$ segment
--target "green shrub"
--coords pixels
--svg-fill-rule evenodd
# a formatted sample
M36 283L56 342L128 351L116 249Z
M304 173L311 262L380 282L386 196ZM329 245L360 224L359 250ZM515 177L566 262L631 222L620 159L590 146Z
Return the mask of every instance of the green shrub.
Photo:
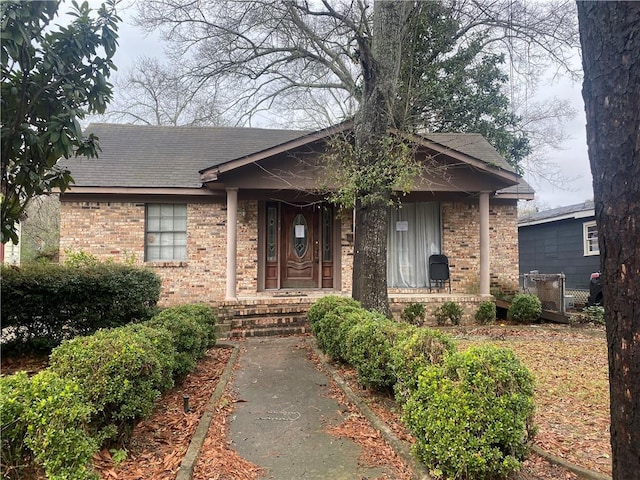
M463 310L461 306L455 302L451 301L446 301L440 306L435 309L434 315L436 318L437 324L441 326L445 325L448 319L452 325L458 325L462 316Z
M450 336L439 331L423 327L409 330L394 343L391 352L391 363L396 381L394 389L399 402L404 403L410 393L416 389L419 372L429 366L442 363L447 355L453 354L456 350L455 342Z
M324 317L329 311L342 306L361 307L359 302L349 297L331 295L319 299L311 306L307 314L308 321L312 325Z
M171 334L165 329L156 329L146 325L137 324L108 330L101 330L90 336L77 338L64 342L52 352L50 359L50 368L60 375L74 380L85 390L96 411L93 420L94 427L120 436L128 434L137 421L148 416L152 410L154 401L164 391L173 386L173 377L175 353Z
M530 294L517 294L514 298L508 310L508 318L518 323L530 323L538 320L542 312L542 306L538 297Z
M496 319L496 304L491 301L484 301L479 304L478 309L475 314L475 319L478 323L483 324L487 324L494 323Z
M436 476L451 479L484 479L503 478L518 470L527 453L529 443L535 433L532 424L534 409L534 388L532 376L511 351L494 347L478 347L446 357L443 365L428 367L420 374L417 388L410 396L403 410L403 419L417 440L413 450Z
M3 268L0 275L0 295L3 303L0 315L2 327L11 327L15 336L11 342L2 342L3 354L11 350L18 352L49 352L63 340L82 335L88 335L102 328L109 328L150 319L156 311L156 304L159 298L161 282L158 276L151 270L116 264L99 264L77 267L69 267L53 264L44 265L32 264L19 269Z
M605 310L601 305L594 305L583 308L583 314L587 322L597 323L603 325L605 324L605 320L604 316Z
M405 322L413 325L420 326L424 323L426 311L423 305L419 303L411 303L404 308L401 314L401 320Z
M216 333L215 328L217 321L216 315L212 307L204 304L186 304L167 308L160 313L160 316L167 314L166 312L172 312L190 317L200 324L207 332L206 348L210 348L216 345Z
M165 310L144 324L153 328L160 329L164 328L170 333L175 351L175 357L173 374L176 379L181 379L194 370L196 365L197 360L203 357L207 349L208 341L208 332L204 326L193 318L184 314L171 310Z
M339 306L329 311L320 319L312 324L312 331L315 336L319 348L329 356L332 360L339 361L344 361L344 332L341 328L343 323L347 322L350 327L357 323L365 310L359 307L351 306Z
M407 329L407 325L394 322L375 312L368 312L367 318L352 326L346 334L346 353L347 361L357 370L358 380L362 385L379 390L391 389L396 382L391 363L391 347L398 336Z
M91 466L92 457L99 447L99 441L90 435L87 427L94 412L93 407L78 384L71 380L63 378L48 370L44 370L30 379L24 372L0 378L0 426L2 430L2 452L3 478L25 478L21 468L39 465L50 479L81 480L98 478Z

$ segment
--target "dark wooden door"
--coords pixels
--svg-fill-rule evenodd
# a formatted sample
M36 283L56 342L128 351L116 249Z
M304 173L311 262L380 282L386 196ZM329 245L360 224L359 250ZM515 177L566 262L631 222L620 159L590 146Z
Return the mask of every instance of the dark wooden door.
M281 275L281 288L319 288L320 239L320 207L300 207L281 204L282 214L281 246L282 250Z

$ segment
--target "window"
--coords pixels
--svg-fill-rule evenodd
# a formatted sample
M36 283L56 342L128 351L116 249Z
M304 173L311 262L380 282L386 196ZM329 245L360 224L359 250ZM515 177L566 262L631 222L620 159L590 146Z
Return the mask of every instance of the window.
M187 209L185 204L146 204L145 240L145 261L149 262L160 261L186 261L187 221Z
M592 221L593 222L587 222L583 224L584 253L585 256L594 255L599 255L598 232L596 222Z
M390 220L387 241L387 282L389 287L396 288L423 288L428 287L428 259L430 255L441 253L441 233L440 204L433 202L423 203L403 203L400 208L391 208L390 213Z

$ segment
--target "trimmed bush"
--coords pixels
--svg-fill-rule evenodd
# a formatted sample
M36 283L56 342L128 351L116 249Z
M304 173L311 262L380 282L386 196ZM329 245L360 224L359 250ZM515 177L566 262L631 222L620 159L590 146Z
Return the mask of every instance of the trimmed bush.
M401 403L405 402L409 394L417 388L418 374L427 367L442 363L447 355L455 354L456 346L452 337L437 330L422 327L408 331L396 341L391 350L391 363L396 381L394 388L397 400Z
M184 315L193 319L205 329L207 333L206 347L209 348L215 346L216 342L216 333L215 328L217 321L217 317L212 307L205 304L186 304L172 307L165 309L158 315L155 317L161 317L169 312L177 314Z
M435 309L434 315L436 318L437 325L444 326L448 319L452 325L458 325L462 316L463 310L461 306L455 302L451 301L446 301L440 306Z
M350 297L346 297L331 295L318 299L312 306L311 306L307 314L308 321L312 326L326 315L329 311L342 306L361 307L360 303Z
M329 356L333 361L344 361L344 332L341 327L346 321L345 330L359 322L365 315L366 310L359 307L346 305L336 307L330 310L319 320L312 324L312 331L315 336L319 348Z
M95 429L104 429L105 435L120 437L129 434L136 422L150 414L155 400L159 397L160 393L172 387L175 356L175 351L171 334L165 329L156 329L146 325L136 324L109 330L101 330L90 336L77 338L64 342L52 352L50 359L50 368L61 376L75 380L84 390L97 411L92 420Z
M403 410L403 419L417 440L414 449L415 453L431 470L434 476L450 479L484 479L503 478L520 468L534 434L532 423L534 411L534 386L532 376L511 351L494 347L478 347L446 357L443 365L428 367L420 373L417 388L410 396Z
M487 324L494 323L496 319L496 304L491 301L484 301L479 304L478 309L475 314L475 319L477 323L483 324Z
M349 363L357 370L358 380L362 385L379 390L387 390L392 388L396 381L391 364L391 347L398 336L411 327L406 324L399 324L390 320L376 312L368 312L367 317L350 328L346 336L346 356Z
M175 379L181 379L194 370L197 361L203 357L209 347L214 346L216 341L215 330L216 317L211 307L201 304L195 304L171 307L164 310L145 324L154 328L164 328L171 334L176 352L174 371Z
M517 294L514 298L508 310L508 318L518 323L530 323L539 320L542 310L541 302L537 296L529 294Z
M403 309L401 316L401 320L405 322L413 325L420 326L424 324L425 316L426 313L424 305L417 303L412 303Z
M30 379L24 372L0 378L0 426L2 430L2 456L3 478L26 478L22 472L23 468L31 464L39 465L50 479L82 480L98 478L91 466L93 454L98 451L99 441L90 435L87 427L94 412L93 408L77 383L71 380L63 378L48 370L44 370Z
M19 352L49 352L63 340L82 335L88 335L102 328L109 328L150 319L156 311L156 306L160 293L161 279L151 270L116 264L99 264L77 267L67 267L54 264L42 265L34 264L18 268L3 268L1 272L0 293L3 303L0 315L4 335L10 331L11 337L2 341L3 354L11 350Z

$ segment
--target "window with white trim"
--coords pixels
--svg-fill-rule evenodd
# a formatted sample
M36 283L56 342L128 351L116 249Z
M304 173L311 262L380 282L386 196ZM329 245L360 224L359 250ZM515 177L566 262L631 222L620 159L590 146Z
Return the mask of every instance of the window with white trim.
M145 231L145 261L149 262L160 261L186 261L187 227L187 209L185 204L146 204Z
M592 221L593 222L585 222L583 225L584 254L586 256L595 255L599 255L598 232L596 222Z

